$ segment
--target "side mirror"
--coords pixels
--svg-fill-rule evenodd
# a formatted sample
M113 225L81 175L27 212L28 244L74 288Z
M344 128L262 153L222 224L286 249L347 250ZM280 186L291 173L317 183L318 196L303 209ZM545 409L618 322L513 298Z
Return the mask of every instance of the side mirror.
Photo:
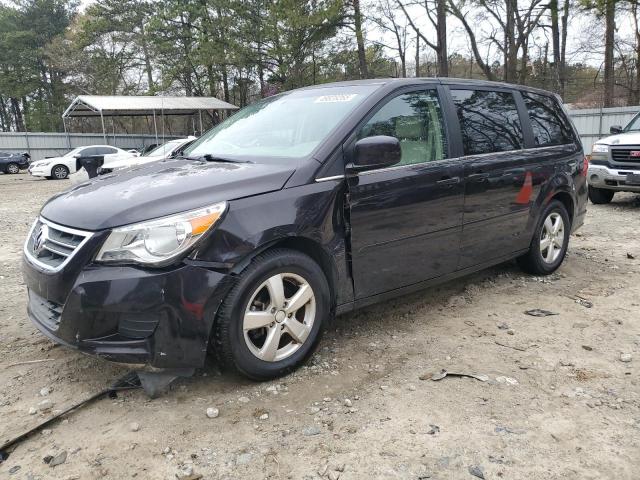
M74 154L73 157L74 158L78 159L82 157L81 156L80 154Z
M614 125L610 127L610 133L613 134L618 134L622 133L623 129L623 127L619 125Z
M389 136L373 136L361 139L355 144L353 159L349 169L353 171L362 171L380 168L390 167L400 162L402 154L399 139Z

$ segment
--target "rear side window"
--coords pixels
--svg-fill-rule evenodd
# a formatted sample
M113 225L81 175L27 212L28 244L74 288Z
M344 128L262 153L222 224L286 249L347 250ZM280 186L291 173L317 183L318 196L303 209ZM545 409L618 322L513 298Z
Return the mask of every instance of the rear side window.
M395 137L399 140L402 153L401 160L398 165L404 165L421 163L439 160L445 158L447 149L442 113L436 90L426 90L407 93L397 96L381 107L374 115L361 129L358 135L358 139L374 136L383 135Z
M561 108L555 100L544 95L522 92L522 95L529 114L533 130L534 140L537 146L548 146L565 144L574 142L574 136L569 122Z
M450 90L456 108L461 130L464 151L465 155L471 155L514 150L523 148L524 142L522 128L515 101L512 93L504 92L477 90Z

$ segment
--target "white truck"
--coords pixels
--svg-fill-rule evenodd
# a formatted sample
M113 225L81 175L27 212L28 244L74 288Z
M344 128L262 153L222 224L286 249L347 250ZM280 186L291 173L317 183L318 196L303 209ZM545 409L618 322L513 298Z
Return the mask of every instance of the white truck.
M624 127L615 124L609 129L612 135L599 140L593 145L588 171L588 192L590 201L595 204L605 204L611 202L615 192L633 192L640 193L640 112Z

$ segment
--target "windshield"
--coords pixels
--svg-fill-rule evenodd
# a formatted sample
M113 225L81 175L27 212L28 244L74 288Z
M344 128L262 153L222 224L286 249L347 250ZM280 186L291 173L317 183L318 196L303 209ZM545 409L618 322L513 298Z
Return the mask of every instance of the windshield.
M217 126L207 132L184 152L185 156L196 157L208 154L214 157L230 158L247 156L265 158L301 158L309 155L344 118L373 91L378 87L374 85L361 86L328 87L294 91L259 101L241 110Z
M70 151L63 156L65 157L70 157L78 153L86 147L79 147Z
M634 131L640 131L640 114L637 114L626 126L623 131L625 132Z
M182 143L182 140L175 141L170 141L157 147L150 151L144 154L144 156L162 156L170 154L173 150L176 147Z

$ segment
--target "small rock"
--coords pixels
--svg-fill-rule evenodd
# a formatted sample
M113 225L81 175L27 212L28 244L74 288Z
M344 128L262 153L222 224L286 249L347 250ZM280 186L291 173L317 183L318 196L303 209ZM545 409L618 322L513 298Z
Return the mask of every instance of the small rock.
M44 429L41 431L41 435L46 436L47 436L51 435L52 431L51 429Z
M417 390L416 389L416 386L412 384L411 383L408 387L408 390L413 391Z
M626 363L628 363L632 361L632 355L629 353L622 353L620 356L620 361Z
M427 434L432 435L434 435L440 432L440 430L439 426L432 424L430 424L431 429L427 432Z
M31 415L35 415L37 413L37 409L34 407L30 407L28 412L30 416Z
M138 432L140 429L140 424L136 422L133 422L129 424L130 431L134 432Z
M239 455L238 454L236 461L237 465L246 465L251 462L253 458L253 454L251 453L243 453Z
M481 467L477 466L469 466L468 470L471 475L475 477L479 478L483 480L485 479L483 471Z
M627 259L635 259L635 256L631 253L627 252L626 257L627 255Z
M502 383L510 385L516 385L518 384L518 380L514 378L510 377L503 376L499 376L495 378L498 383Z
M346 468L346 464L344 463L343 463L336 465L335 470L335 471L340 472L344 472L345 468Z
M54 467L62 464L66 462L67 456L67 451L63 451L53 457L49 463L49 467L53 468Z
M208 418L217 418L219 415L219 409L214 407L210 407L206 409L206 414Z
M18 472L21 468L21 466L20 465L16 465L11 468L10 468L8 472L12 475Z
M259 416L260 421L261 420L268 420L269 416L269 414L268 413L264 413Z
M501 330L507 330L509 329L509 325L507 323L503 322L497 324L497 328Z
M582 348L587 351L592 351L593 349L594 348L588 345L582 345Z
M339 480L340 476L340 472L332 471L328 473L328 476L329 480Z
M38 403L38 410L41 412L45 412L51 410L53 407L53 402L49 399L45 399Z
M303 428L302 433L305 436L313 436L318 435L322 432L321 431L317 426L311 426Z
M314 406L310 407L309 408L309 413L313 415L319 413L320 411L320 407Z
M179 480L198 480L202 478L202 475L195 473L191 465L185 465L180 471L176 473L176 478Z
M238 401L242 403L247 403L251 400L249 398L245 396L240 396L242 397L239 397Z
M383 390L383 391L388 389L388 386L386 385L380 385L380 389Z
M350 399L346 398L343 403L345 407L351 407L353 406L353 402Z
M50 391L51 391L49 387L45 387L40 390L39 394L44 397L45 396L49 395Z
M47 456L43 457L43 461L45 464L49 464L53 458L53 456L51 455L45 455Z

